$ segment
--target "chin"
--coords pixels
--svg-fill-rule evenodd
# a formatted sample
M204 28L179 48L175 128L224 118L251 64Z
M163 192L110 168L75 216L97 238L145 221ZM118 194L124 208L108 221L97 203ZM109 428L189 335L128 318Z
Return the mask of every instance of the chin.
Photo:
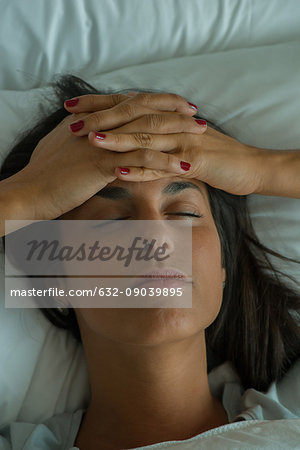
M150 346L154 346L186 339L203 331L214 321L218 314L221 303L221 299L216 303L216 296L209 292L205 295L201 291L201 297L199 292L193 292L193 308L164 308L160 307L150 308L102 308L87 310L84 313L86 323L91 330L93 334L98 335L112 342L127 344Z
M126 309L118 310L120 321L118 325L102 328L101 334L106 336L110 339L119 343L150 346L154 346L185 339L201 331L201 326L196 318L192 308L132 308Z

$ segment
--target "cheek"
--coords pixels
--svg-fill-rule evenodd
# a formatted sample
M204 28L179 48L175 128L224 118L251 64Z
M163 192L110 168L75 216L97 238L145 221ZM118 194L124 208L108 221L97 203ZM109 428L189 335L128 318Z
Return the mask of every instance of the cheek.
M215 228L204 227L193 233L193 307L201 317L201 325L205 328L211 324L217 316L221 307L223 292L222 284L223 278L223 272L221 264L221 249L219 237Z

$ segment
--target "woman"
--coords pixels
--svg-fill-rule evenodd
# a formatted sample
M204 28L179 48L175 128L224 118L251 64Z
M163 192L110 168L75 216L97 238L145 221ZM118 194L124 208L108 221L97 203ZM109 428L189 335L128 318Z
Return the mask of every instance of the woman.
M231 402L213 396L208 383L206 345L210 346L221 361L230 361L240 377L242 388L265 392L273 381L279 380L299 357L300 341L299 330L294 312L299 310L299 295L278 279L278 273L268 260L267 254L276 254L259 243L252 228L247 210L245 193L278 194L261 161L273 161L268 152L246 146L194 120L195 108L190 108L185 100L174 96L129 95L81 97L65 106L77 116L68 116L63 108L54 112L16 145L2 167L0 198L7 200L1 218L44 219L135 219L153 220L174 218L191 221L193 229L193 308L113 309L41 310L55 325L67 328L84 344L92 395L88 410L75 413L71 431L60 448L68 448L74 444L83 450L133 448L173 440L183 440L228 423L251 418L241 407L241 394ZM75 78L65 78L58 86L60 102L71 97L98 93L92 87ZM291 182L298 158L295 163L285 162L289 170L289 176L283 171L279 174L281 195L298 196L297 182ZM274 410L273 419L285 418L279 403ZM261 394L261 410L269 407L267 394ZM64 415L59 418L62 429L66 433L67 419ZM74 122L78 124L68 132L67 127ZM296 154L288 152L290 161ZM39 442L46 448L46 439Z

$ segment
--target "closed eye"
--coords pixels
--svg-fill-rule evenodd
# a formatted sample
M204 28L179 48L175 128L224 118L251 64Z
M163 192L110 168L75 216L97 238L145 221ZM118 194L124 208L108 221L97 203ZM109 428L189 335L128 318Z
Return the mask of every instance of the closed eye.
M193 214L195 213L183 212L178 212L176 213L169 213L169 215L187 216L195 217L199 218L203 217L203 215Z
M188 212L177 212L175 213L168 213L168 215L185 216L195 217L200 218L204 216ZM123 217L112 219L113 220L124 220L129 218L131 216L126 216L128 217Z

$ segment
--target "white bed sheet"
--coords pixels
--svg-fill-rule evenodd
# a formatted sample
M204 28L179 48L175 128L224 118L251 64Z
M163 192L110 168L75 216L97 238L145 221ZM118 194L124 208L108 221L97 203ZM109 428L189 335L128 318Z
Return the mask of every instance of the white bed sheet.
M72 73L89 78L99 73L110 72L119 68L176 57L267 45L291 41L299 38L299 24L300 4L298 0L208 0L58 0L0 0L1 14L0 41L0 83L1 89L24 90L44 85L51 80L54 73L68 70Z
M202 115L222 126L224 130L244 142L262 147L277 149L300 148L300 130L299 126L300 94L299 74L300 70L300 2L291 0L284 3L277 1L190 1L188 9L186 0L150 0L78 1L73 4L56 0L50 2L32 0L1 2L0 31L7 39L1 41L0 110L0 164L18 132L31 126L36 119L36 111L45 91L39 88L47 83L55 73L75 73L103 88L110 89L141 88L158 89L176 92L198 105ZM68 333L54 327L36 310L5 310L3 290L4 276L0 267L0 425L16 420L38 422L59 413L85 407L89 397L86 368L82 350ZM299 200L275 197L249 196L250 210L256 231L264 244L289 256L300 259L300 238L299 233L300 213ZM287 263L286 270L299 279L299 267ZM47 109L45 104L39 111Z

